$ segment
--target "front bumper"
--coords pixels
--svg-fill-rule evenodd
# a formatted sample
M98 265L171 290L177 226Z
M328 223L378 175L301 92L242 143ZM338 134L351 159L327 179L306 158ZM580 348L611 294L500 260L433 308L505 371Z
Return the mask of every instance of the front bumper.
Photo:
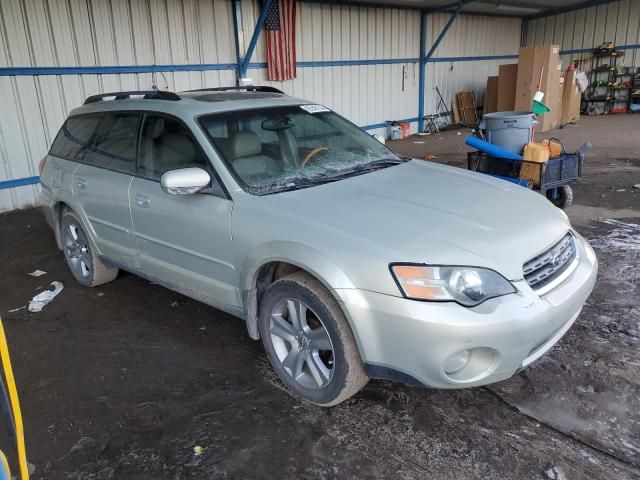
M363 290L339 289L335 291L342 303L355 335L363 361L373 375L391 378L410 378L423 385L434 388L459 388L483 385L507 379L536 360L552 347L562 337L575 321L594 287L597 274L597 261L591 248L582 237L576 234L579 262L572 274L550 292L538 297L524 280L514 282L517 293L489 300L476 307L467 308L454 303L423 302ZM466 349L470 352L468 364L458 372L447 374L444 368L450 358ZM374 372L388 372L378 375Z

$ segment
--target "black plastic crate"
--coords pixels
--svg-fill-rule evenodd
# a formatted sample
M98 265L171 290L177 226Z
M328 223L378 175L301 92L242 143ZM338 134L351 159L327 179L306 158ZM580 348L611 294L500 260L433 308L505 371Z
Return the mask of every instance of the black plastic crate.
M481 152L476 151L474 152L468 152L468 162L467 169L470 170L495 175L517 178L519 173L520 166L518 161L515 160L491 157Z

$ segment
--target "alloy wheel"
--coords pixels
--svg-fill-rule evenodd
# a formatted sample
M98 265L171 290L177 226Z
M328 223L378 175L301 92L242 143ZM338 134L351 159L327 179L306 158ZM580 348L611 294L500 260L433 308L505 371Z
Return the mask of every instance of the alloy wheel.
M88 278L91 274L91 264L92 266L91 256L86 238L80 227L74 223L68 223L64 232L64 250L69 266L76 275L81 278Z
M328 385L332 378L335 365L334 349L328 332L318 315L313 310L300 300L292 298L287 298L279 301L273 308L270 317L270 328L272 345L278 358L285 370L297 383L306 388L313 389L319 389Z

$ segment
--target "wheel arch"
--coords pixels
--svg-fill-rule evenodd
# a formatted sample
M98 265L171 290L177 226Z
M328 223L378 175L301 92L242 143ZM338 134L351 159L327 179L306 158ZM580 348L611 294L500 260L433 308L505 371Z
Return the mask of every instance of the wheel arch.
M347 319L356 338L356 333L353 329L349 316L333 290L337 288L355 288L351 280L341 268L322 253L303 245L287 242L281 242L277 244L270 244L258 249L246 262L241 274L241 286L244 315L249 336L254 339L259 339L258 320L260 302L266 288L276 280L296 271L303 271L320 282L331 294L336 300L340 308Z
M62 251L61 225L64 214L68 211L73 212L79 218L82 223L82 226L87 234L92 248L99 253L94 240L95 236L91 223L78 203L74 200L72 196L63 195L56 199L53 205L54 233L57 246Z

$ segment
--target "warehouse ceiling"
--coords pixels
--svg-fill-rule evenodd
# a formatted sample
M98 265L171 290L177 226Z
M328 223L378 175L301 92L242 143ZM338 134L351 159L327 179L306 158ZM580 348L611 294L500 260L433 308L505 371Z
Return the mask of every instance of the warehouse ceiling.
M463 0L464 5L461 12L523 17L557 13L567 10L590 6L600 3L609 3L605 0L600 1L594 0L509 0L481 0L473 1ZM359 0L359 4L374 4L390 6L402 6L428 9L426 10L439 9L450 10L455 8L458 2L450 0L398 0L394 1L384 0ZM326 3L351 3L346 0L330 0Z

